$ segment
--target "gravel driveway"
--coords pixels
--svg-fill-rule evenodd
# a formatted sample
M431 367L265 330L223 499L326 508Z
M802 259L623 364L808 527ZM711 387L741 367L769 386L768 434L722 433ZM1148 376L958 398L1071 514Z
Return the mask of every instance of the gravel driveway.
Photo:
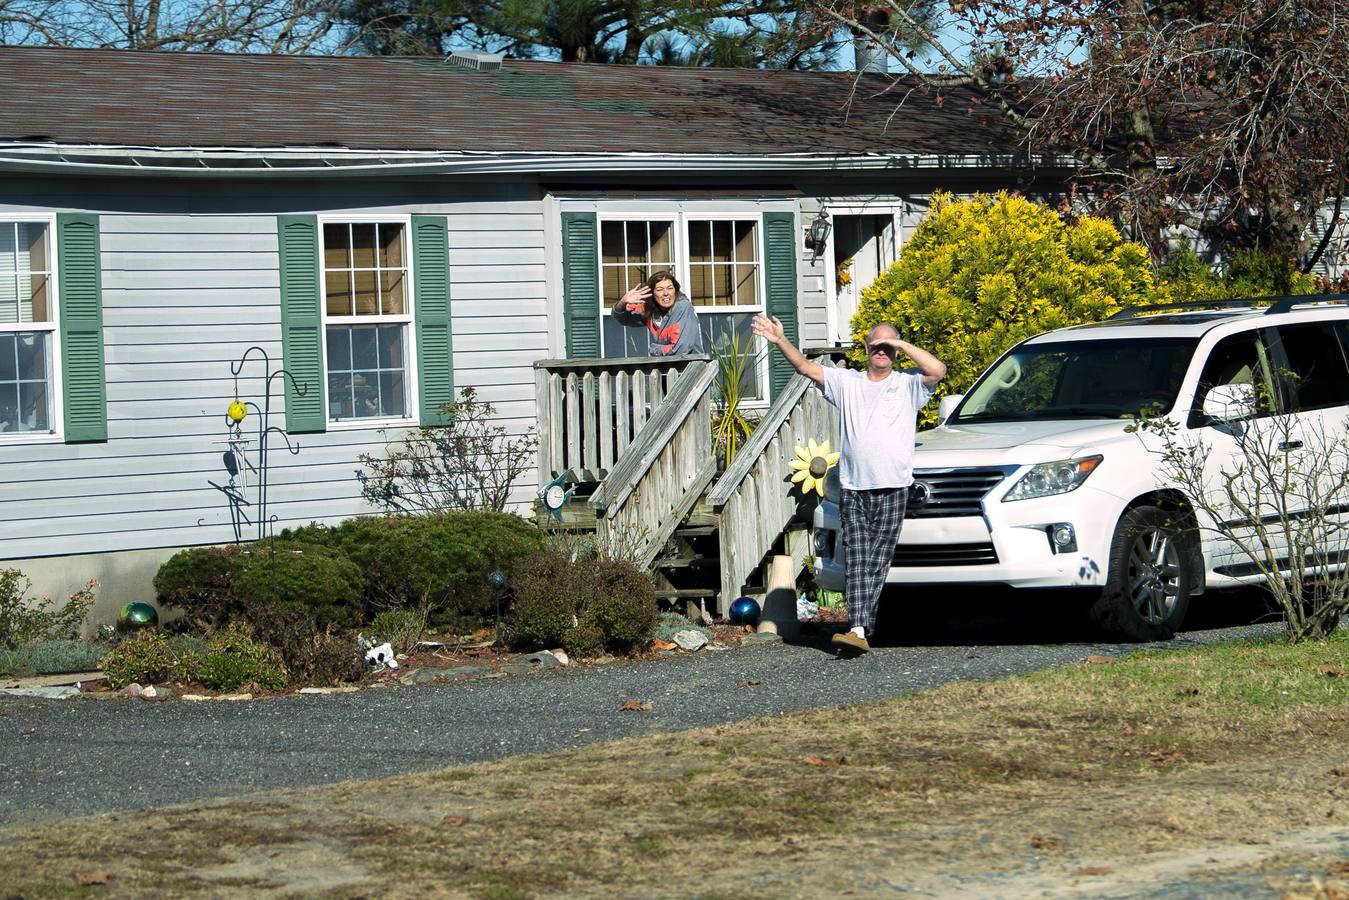
M199 799L429 770L518 754L563 750L593 742L737 721L749 718L891 698L961 680L986 680L1070 663L1094 654L1124 654L1139 646L1085 642L1050 623L994 616L935 631L924 643L879 647L858 660L836 660L821 643L759 645L644 661L441 684L392 687L349 694L288 696L263 702L159 703L82 699L61 701L0 696L0 826L36 823L69 817L178 804ZM1233 624L1230 617L1161 645L1175 648L1274 632L1276 626ZM626 699L651 702L651 712L616 712Z

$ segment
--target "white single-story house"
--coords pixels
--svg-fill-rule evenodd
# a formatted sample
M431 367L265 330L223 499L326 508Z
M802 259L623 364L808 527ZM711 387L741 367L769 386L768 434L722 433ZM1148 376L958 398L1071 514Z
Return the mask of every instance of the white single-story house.
M0 563L26 571L40 591L60 594L96 577L106 605L147 597L155 567L179 547L234 541L236 523L225 493L226 407L237 397L263 405L262 355L253 350L236 380L230 368L257 346L307 390L275 380L271 420L300 451L292 456L279 433L271 437L267 509L277 528L368 513L355 473L359 457L413 424L439 422L439 405L472 385L514 432L538 428L537 361L643 355L646 348L609 319L607 307L647 271L673 268L711 336L745 328L755 310L779 315L801 345L845 343L858 291L896 257L938 187L958 192L1053 183L1064 173L1032 166L995 114L948 94L943 104L916 92L895 115L897 96L880 76L846 73L572 65L466 56L456 59L252 56L0 47L0 72L11 86L0 103ZM756 372L756 391L766 405L790 374L764 357ZM822 212L832 228L817 246L807 233ZM852 284L839 285L837 265L851 258ZM533 499L536 482L520 485L521 509Z

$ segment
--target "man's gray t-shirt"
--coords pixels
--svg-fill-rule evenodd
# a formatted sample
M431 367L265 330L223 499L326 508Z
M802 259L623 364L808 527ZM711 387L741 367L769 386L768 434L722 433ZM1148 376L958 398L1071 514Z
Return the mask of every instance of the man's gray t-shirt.
M932 390L923 383L923 374L916 370L893 371L889 377L879 382L870 381L867 372L824 366L824 398L839 409L842 439L839 472L842 489L853 490L906 487L912 484L917 411L932 397Z

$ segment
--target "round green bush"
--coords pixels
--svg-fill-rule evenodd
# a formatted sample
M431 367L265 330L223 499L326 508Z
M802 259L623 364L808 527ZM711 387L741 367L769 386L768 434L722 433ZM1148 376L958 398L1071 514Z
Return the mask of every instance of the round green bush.
M543 551L525 558L516 566L511 583L514 600L509 634L511 643L519 649L532 650L564 646L569 632L577 627L580 610L595 597L598 586L593 567L589 562L573 562L565 555L551 551Z
M495 618L495 598L487 578L494 569L510 573L518 560L542 548L542 537L536 525L512 514L475 510L424 516L390 516L353 518L326 532L311 529L306 539L327 538L328 545L344 552L365 573L367 614L381 610L428 607L432 623L457 628L473 628Z
M319 624L353 625L361 620L364 582L360 568L339 551L311 544L295 545L279 542L273 547L254 546L234 580L234 587L240 610L257 609L259 605L299 605L309 610Z
M1124 305L1152 303L1159 297L1146 247L1123 240L1111 222L1086 215L1067 221L1055 209L1007 192L961 199L940 191L932 196L928 212L906 244L901 259L863 292L850 328L856 345L849 356L854 364L865 365L864 342L869 329L882 322L895 326L903 339L932 352L947 365L947 374L935 394L961 393L1001 353L1022 339L1046 330L1103 319ZM920 428L935 425L937 404L932 403L919 412Z
M560 646L578 658L593 657L603 652L628 653L646 646L653 635L660 619L653 581L645 571L629 562L591 557L573 559L556 551L545 551L523 559L516 568L512 586L515 600L509 634L512 644L521 649L544 649Z
M178 552L161 566L153 580L158 601L164 605L181 610L192 625L209 631L224 624L236 610L234 582L246 558L240 548L233 546L192 548Z
M602 635L605 647L612 652L626 653L640 649L651 641L659 620L659 612L654 583L647 573L630 562L610 559L596 561L599 588L597 594L584 611L584 618L595 623Z
M160 683L168 680L173 668L174 656L165 637L155 630L146 630L137 633L135 637L121 643L103 658L101 665L107 676L107 684L114 689L119 689L133 683L148 685Z

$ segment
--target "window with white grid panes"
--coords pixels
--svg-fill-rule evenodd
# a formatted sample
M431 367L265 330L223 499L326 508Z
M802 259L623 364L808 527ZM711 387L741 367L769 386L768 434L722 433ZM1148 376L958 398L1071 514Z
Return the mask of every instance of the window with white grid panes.
M647 356L647 339L645 330L625 327L610 319L611 308L629 290L642 284L655 272L674 269L674 222L667 220L606 220L600 222L601 309L603 328L603 355L607 357Z
M27 434L52 434L56 431L54 407L57 371L54 358L57 328L53 273L52 222L46 221L0 220L0 436Z
M409 371L410 306L407 223L402 221L324 221L322 231L323 289L328 419L332 421L407 419L412 405Z
M751 334L749 323L755 313L763 311L761 250L759 219L755 217L700 217L680 214L671 219L600 219L600 248L602 348L604 357L647 356L648 350L646 330L623 326L611 318L612 305L629 289L643 282L653 271L672 269L697 311L706 350L729 349L737 342L742 351L749 347L753 358L744 375L744 400L765 400L767 354L762 343Z

